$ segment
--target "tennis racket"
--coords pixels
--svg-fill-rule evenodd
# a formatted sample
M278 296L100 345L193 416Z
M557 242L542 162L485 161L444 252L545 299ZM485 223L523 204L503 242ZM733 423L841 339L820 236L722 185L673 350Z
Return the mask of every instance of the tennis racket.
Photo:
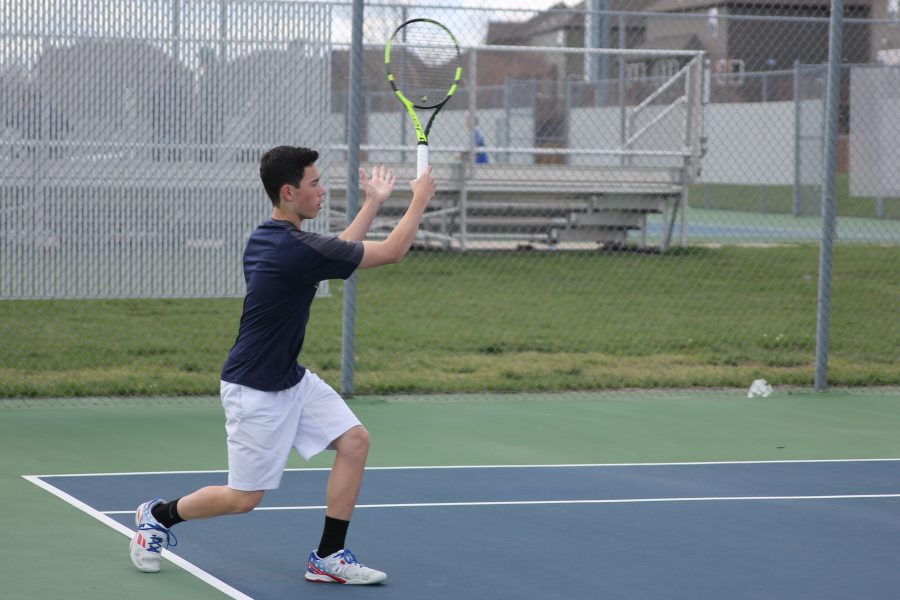
M443 24L430 19L418 18L406 21L395 30L385 48L385 62L388 80L397 97L406 108L414 126L418 143L416 171L417 178L421 175L428 163L428 146L431 129L437 114L453 95L457 88L462 72L459 48L456 38ZM433 110L424 128L416 110Z

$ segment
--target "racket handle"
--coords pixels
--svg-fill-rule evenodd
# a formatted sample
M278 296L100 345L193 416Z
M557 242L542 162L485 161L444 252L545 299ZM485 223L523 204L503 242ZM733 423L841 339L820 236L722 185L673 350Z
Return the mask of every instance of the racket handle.
M429 156L428 147L426 144L419 144L417 148L416 178L418 179L423 173L428 164L428 160Z

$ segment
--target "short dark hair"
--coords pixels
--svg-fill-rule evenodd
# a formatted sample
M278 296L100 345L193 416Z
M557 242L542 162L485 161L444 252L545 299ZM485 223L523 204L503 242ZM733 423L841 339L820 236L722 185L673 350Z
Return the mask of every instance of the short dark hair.
M303 147L279 146L269 150L263 154L260 163L260 176L266 192L275 207L280 203L279 193L282 186L288 184L298 187L302 178L306 167L315 163L319 155L317 151Z

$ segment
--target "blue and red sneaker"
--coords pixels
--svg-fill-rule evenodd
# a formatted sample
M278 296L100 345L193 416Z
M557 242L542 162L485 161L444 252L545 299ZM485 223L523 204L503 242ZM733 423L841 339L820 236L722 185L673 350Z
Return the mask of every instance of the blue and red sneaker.
M357 585L367 585L380 583L386 581L386 574L382 572L365 566L359 563L351 551L343 549L324 558L320 558L315 551L311 552L309 557L305 579L312 582L324 582Z
M130 556L133 563L141 572L158 572L160 568L162 549L177 545L177 540L170 530L158 522L151 512L152 507L164 501L161 499L153 499L142 504L136 509L135 520L137 530L131 541L130 548Z

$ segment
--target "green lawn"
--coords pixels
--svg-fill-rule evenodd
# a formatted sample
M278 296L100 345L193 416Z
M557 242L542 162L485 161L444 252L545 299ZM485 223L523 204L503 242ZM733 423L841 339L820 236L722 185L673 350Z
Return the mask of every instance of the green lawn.
M779 385L810 385L814 375L818 247L813 246L694 248L659 254L600 252L415 252L399 265L359 273L356 394L574 390L640 387L744 386L757 376ZM217 394L219 370L237 331L241 299L185 300L61 300L0 302L0 396L40 396ZM900 247L840 245L835 248L830 374L833 385L900 385L900 318ZM316 300L301 360L336 386L340 380L342 283L334 283L334 296Z

